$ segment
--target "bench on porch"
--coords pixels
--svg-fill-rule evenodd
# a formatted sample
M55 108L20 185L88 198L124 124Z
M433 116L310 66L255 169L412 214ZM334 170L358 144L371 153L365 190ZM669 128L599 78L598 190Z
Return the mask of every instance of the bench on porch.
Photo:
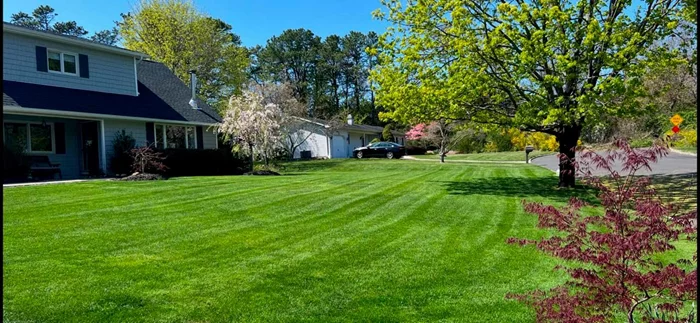
M48 156L31 156L30 167L32 178L37 178L38 176L49 175L53 178L54 174L58 173L60 179L62 179L61 169L59 168L60 164L55 164L50 162Z

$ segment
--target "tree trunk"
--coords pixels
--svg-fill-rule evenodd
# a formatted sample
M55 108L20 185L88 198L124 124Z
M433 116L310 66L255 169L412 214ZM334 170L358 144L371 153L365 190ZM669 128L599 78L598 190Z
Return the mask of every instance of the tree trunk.
M440 162L443 163L445 162L445 155L447 154L440 152Z
M581 131L581 126L574 126L572 127L566 127L562 133L556 136L556 138L559 144L559 153L560 157L559 168L559 187L575 187L575 150Z
M254 169L254 158L253 145L251 144L249 144L250 152L250 157L251 169L249 170L253 171Z

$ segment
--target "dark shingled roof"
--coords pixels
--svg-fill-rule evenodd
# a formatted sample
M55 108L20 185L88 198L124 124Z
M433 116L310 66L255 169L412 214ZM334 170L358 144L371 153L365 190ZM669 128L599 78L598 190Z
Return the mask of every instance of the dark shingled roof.
M382 133L384 128L380 126L357 124L350 125L345 123L341 128L345 130L349 130L350 131L354 130L363 132L367 132ZM302 119L319 124L327 125L330 123L326 120L315 118L308 117L306 118L300 118ZM391 131L393 135L402 136L405 134L399 131Z
M3 106L8 105L39 109L124 116L179 121L210 123L220 122L221 118L212 108L197 98L199 110L192 109L189 105L191 90L163 64L144 60L138 64L138 84L139 96L132 96L41 85L3 80Z

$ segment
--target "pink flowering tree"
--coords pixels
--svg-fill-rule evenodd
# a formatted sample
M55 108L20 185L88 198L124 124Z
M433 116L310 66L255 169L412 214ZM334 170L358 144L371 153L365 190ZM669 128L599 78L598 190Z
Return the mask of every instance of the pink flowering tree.
M535 307L537 322L612 322L615 316L624 316L628 322L695 322L694 303L697 298L697 251L692 255L673 256L674 243L680 239L695 240L697 235L696 222L697 210L665 202L652 187L648 177L634 176L639 169L651 169L650 165L668 152L660 143L647 150L634 150L624 141L614 143L617 149L605 157L585 150L576 165L585 183L596 189L603 209L602 215L583 215L581 211L587 204L577 198L571 198L567 206L561 208L523 200L525 211L538 216L538 227L556 230L556 234L537 240L510 238L507 242L523 245L531 245L548 254L566 261L557 267L569 273L570 279L564 284L548 291L539 290L519 295L507 295ZM591 167L603 168L609 176L605 178L591 176ZM613 165L617 161L623 165L623 174L618 173ZM658 257L665 254L663 262Z
M423 123L419 123L413 127L407 132L405 134L405 138L408 140L419 140L425 135L425 131L426 125Z
M446 155L464 135L464 133L458 130L459 124L455 122L451 122L442 118L441 120L434 121L427 125L424 123L417 124L406 133L406 139L419 141L438 147L438 155L439 153L441 163L443 163Z
M281 136L281 126L283 118L283 113L277 104L266 103L262 94L253 90L244 90L241 95L235 95L230 98L228 106L224 112L223 121L216 126L217 131L224 135L225 140L231 140L234 144L233 151L240 151L250 156L252 166L256 155L264 161L265 166L269 167L269 162L279 144Z

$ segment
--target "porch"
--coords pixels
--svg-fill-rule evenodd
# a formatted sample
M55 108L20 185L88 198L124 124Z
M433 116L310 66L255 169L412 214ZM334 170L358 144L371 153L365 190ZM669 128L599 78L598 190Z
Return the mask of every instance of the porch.
M6 150L10 147L22 147L25 154L35 158L29 159L42 160L35 156L43 156L52 164L58 164L61 179L66 180L103 176L106 171L106 159L104 137L104 121L56 117L13 114L3 113L3 141ZM59 172L53 171L46 165L35 165L24 180L22 175L16 175L12 182L51 180L59 179ZM8 158L4 158L7 169ZM6 173L5 180L9 179Z

